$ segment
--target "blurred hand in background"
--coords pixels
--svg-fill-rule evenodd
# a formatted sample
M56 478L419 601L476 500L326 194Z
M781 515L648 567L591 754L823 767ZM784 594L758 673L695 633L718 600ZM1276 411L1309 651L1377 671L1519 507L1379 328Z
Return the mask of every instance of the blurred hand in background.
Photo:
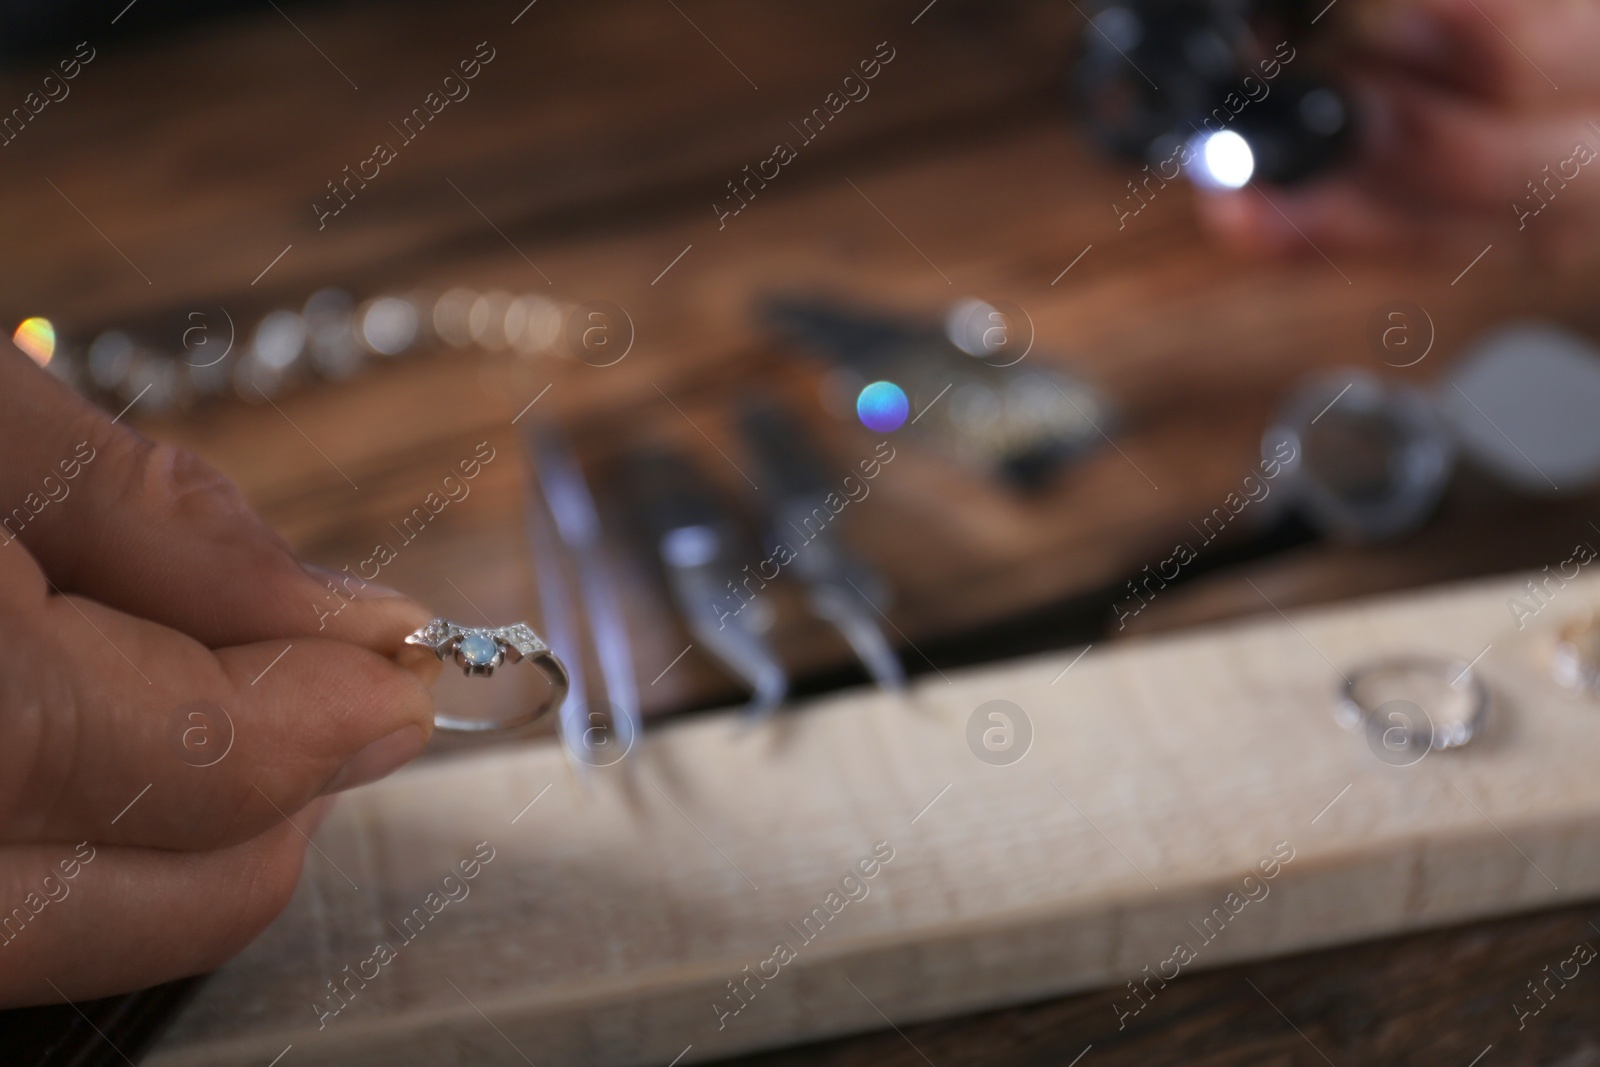
M1198 207L1206 227L1234 247L1258 254L1311 253L1307 240L1324 249L1460 251L1470 256L1491 242L1524 243L1530 255L1556 268L1595 256L1600 220L1600 5L1588 0L1383 0L1360 7L1359 0L1343 0L1354 7L1343 15L1355 39L1341 45L1343 80L1355 99L1360 126L1355 160L1335 176L1293 189L1200 194Z

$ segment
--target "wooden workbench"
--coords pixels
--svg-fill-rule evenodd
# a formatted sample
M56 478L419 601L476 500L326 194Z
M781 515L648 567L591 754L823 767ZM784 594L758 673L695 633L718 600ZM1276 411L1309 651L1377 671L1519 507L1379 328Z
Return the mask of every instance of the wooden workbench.
M1352 364L1383 371L1365 339L1369 313L1397 296L1423 304L1438 325L1437 358L1408 372L1421 380L1439 373L1446 353L1509 313L1547 312L1583 325L1582 279L1550 280L1510 256L1490 255L1452 286L1467 257L1374 262L1313 252L1289 264L1243 264L1201 240L1183 190L1174 186L1120 231L1113 208L1127 175L1084 150L1061 108L1061 74L1082 20L1070 5L1024 1L998 9L965 0L881 6L618 3L600 11L548 1L456 9L417 4L301 6L144 38L107 38L72 90L8 147L0 178L13 254L0 264L0 313L49 315L69 334L221 305L243 321L333 283L363 295L459 284L617 302L637 325L635 348L615 367L445 351L402 361L340 386L294 392L272 407L231 402L180 420L143 421L146 432L192 445L227 472L310 559L351 564L477 440L500 447L469 506L445 516L383 576L449 614L531 615L534 583L520 529L524 473L510 420L548 385L537 412L566 427L598 480L624 445L660 438L683 444L731 495L746 488L708 439L728 444L727 400L761 383L805 407L833 453L848 460L871 440L815 409L815 374L776 355L749 323L751 299L777 288L805 288L932 317L962 295L1015 301L1038 325L1035 361L1068 363L1107 388L1127 416L1115 442L1038 497L1025 499L907 448L875 489L872 516L847 532L895 585L894 624L937 665L960 659L970 634L1105 585L1159 558L1250 469L1264 421L1285 388L1311 369ZM1302 1017L1375 966L1428 979L1396 1002L1349 992L1348 1011L1406 1028L1417 1044L1395 1046L1388 1031L1351 1024L1327 1041L1355 1061L1459 1039L1488 1026L1471 1007L1476 981L1521 974L1538 937L1567 938L1575 913L1276 964L1249 973L1303 988ZM1309 548L1248 571L1280 607L1560 560L1584 526L1586 501L1532 509L1488 498L1468 485L1452 495L1440 526L1383 551ZM1182 984L1162 1048L1214 1047L1217 1063L1305 1055L1226 971ZM928 1025L912 1036L940 1067L990 1058L996 1045L1052 1063L1077 1055L1075 1000L984 1020ZM481 40L496 50L471 89L321 231L311 203ZM852 105L746 210L720 230L711 204L883 40L896 50L864 101ZM1265 609L1233 571L1175 592L1135 627L1146 631ZM640 678L650 679L688 644L645 575L628 572ZM693 652L645 693L652 712L707 707L736 694L717 667ZM836 678L849 662L841 642L818 624L786 609L773 636L798 675ZM835 1062L886 1062L906 1051L892 1032L834 1049ZM1426 963L1441 949L1486 961L1477 978L1452 980ZM1159 1062L1149 1043L1096 1046L1097 1062ZM25 67L0 76L0 90L19 99L36 79Z

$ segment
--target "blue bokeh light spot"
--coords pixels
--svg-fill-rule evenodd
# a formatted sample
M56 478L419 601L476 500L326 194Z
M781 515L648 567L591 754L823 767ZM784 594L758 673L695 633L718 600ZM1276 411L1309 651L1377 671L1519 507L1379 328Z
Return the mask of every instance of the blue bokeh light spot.
M864 387L858 396L856 405L858 417L863 425L877 433L890 433L904 425L909 411L909 401L904 391L897 385L888 381L876 381Z

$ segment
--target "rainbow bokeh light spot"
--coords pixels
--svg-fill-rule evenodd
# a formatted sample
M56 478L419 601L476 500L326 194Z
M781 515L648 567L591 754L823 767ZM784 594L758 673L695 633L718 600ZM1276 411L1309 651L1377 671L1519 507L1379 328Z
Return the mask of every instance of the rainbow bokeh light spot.
M877 433L887 433L895 431L905 423L909 410L909 401L904 391L897 385L888 381L876 381L863 388L857 398L856 407L858 416L863 425Z
M13 341L16 346L41 366L47 365L53 356L56 345L56 333L52 323L48 319L40 317L30 317L22 322L14 332Z

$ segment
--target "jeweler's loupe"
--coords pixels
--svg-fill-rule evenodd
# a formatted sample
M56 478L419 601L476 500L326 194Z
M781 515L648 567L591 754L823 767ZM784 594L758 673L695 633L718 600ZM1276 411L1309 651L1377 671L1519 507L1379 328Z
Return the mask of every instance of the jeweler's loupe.
M1299 513L1322 533L1365 542L1397 536L1421 525L1433 512L1460 458L1514 492L1545 496L1580 492L1600 482L1600 350L1583 338L1553 324L1530 322L1499 328L1473 345L1440 383L1427 392L1355 369L1316 376L1295 389L1263 439L1262 458L1282 462L1281 480Z
M1512 489L1535 495L1571 494L1591 488L1600 480L1600 349L1581 336L1551 323L1528 321L1503 326L1471 344L1436 391L1437 408L1465 459Z
M1453 459L1454 446L1425 394L1408 386L1389 384L1360 370L1314 377L1294 392L1263 440L1262 457L1283 460L1281 478L1305 519L1321 531L1344 539L1362 541L1392 537L1421 525L1434 509L1447 482Z

